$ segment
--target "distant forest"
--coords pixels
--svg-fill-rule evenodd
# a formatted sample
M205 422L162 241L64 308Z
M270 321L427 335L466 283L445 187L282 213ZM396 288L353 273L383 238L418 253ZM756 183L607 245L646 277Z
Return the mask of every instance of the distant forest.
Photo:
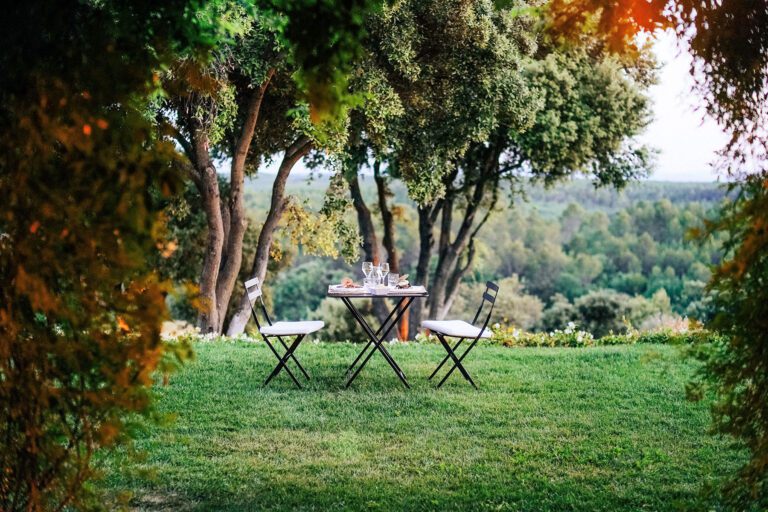
M690 237L691 230L701 226L727 194L724 186L714 183L638 182L623 190L597 189L586 180L576 180L548 189L533 185L524 187L525 200L503 203L478 236L478 257L463 281L461 291L450 312L451 316L468 316L477 302L481 284L490 279L501 283L498 320L526 330L560 329L571 320L597 331L624 331L628 328L651 328L688 318L704 320L709 313L705 289L712 265L718 262L720 254L717 240L703 243ZM324 299L326 285L345 276L360 278L360 264L306 255L285 237L278 246L279 259L271 265L266 291L278 316L288 318L336 315L335 306ZM401 254L401 273L413 272L418 250L417 218L414 206L400 183L394 181L392 202L397 220L396 242ZM324 176L291 177L287 191L312 210L320 207L328 181ZM257 226L268 205L272 177L266 173L248 183L247 202L253 225ZM373 179L361 178L361 187L370 205L376 205ZM342 336L346 333L333 332L329 336Z

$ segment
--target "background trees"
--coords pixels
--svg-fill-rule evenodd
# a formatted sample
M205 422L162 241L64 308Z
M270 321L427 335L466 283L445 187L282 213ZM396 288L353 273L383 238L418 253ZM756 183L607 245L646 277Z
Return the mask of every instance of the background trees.
M549 5L551 30L560 37L578 40L585 33L595 33L613 50L630 55L636 51L639 33L662 29L673 30L692 57L691 73L696 83L695 89L709 114L732 134L718 165L733 178L741 181L741 189L735 204L725 209L720 227L728 234L728 257L717 269L710 285L716 296L722 291L728 298L714 303L722 314L716 315L712 326L730 336L728 344L716 347L704 373L706 381L713 383L719 399L714 415L716 427L737 437L751 450L752 460L728 489L731 505L738 509L764 508L768 497L768 445L765 434L768 429L763 399L756 400L753 390L765 396L764 334L764 327L753 320L761 313L765 287L747 299L734 293L736 284L749 291L755 282L764 282L767 273L762 260L753 250L761 245L760 234L768 216L762 205L760 190L768 178L768 135L765 130L768 115L768 3L745 0L726 2L659 0L643 4L632 2L609 2L602 0L554 0Z

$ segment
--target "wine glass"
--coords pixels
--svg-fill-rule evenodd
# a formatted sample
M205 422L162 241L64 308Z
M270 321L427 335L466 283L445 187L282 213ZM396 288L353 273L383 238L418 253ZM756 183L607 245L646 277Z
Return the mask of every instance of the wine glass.
M373 263L370 261L364 261L362 264L362 270L364 274L365 278L369 278L373 270Z
M389 265L388 263L381 263L380 266L381 281L382 283L386 283L386 277L390 270Z

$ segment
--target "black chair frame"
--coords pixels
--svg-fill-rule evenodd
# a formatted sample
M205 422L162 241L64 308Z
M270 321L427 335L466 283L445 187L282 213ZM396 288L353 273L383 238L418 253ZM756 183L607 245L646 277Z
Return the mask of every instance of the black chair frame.
M278 364L266 379L263 385L265 386L284 369L299 389L302 389L301 384L287 365L288 360L292 360L307 380L310 380L310 376L299 362L294 353L305 336L304 334L298 334L289 346L284 340L282 335L266 335L261 332L262 325L258 318L257 309L254 303L256 298L258 300L260 309L267 324L271 326L272 322L263 300L258 278L253 278L243 282L251 309L252 317L255 322L260 335L276 358L278 359ZM270 338L276 338L285 350L284 356L281 356L272 343Z
M433 331L442 345L448 353L438 366L429 377L429 381L436 375L449 359L453 361L453 365L436 387L440 388L448 378L457 368L465 379L477 390L477 386L462 363L463 360L476 344L489 324L499 287L495 282L487 281L486 288L481 303L471 323L477 328L477 322L487 302L490 306L482 326L477 336L473 340L460 357L456 357L456 351L467 338L463 336L452 348L445 338L445 335L436 331Z

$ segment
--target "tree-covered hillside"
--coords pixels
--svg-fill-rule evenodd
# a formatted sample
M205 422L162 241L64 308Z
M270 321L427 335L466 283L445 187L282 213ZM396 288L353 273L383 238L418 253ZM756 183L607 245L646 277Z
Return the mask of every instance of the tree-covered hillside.
M480 293L479 285L489 279L501 282L503 291L498 318L525 329L559 329L572 320L599 330L623 331L630 324L637 329L677 321L682 317L705 319L708 309L703 294L711 266L719 261L719 250L713 242L704 245L688 240L687 232L700 225L727 194L723 187L714 183L637 182L623 190L597 189L588 181L575 180L549 190L537 185L524 188L524 199L501 205L478 236L476 261L462 283L461 290L451 309L451 316L470 315ZM359 265L304 255L285 239L280 246L284 256L270 276L274 305L279 316L294 317L316 314L333 314L331 304L322 304L326 284L343 276L360 277ZM396 238L401 256L402 273L412 273L418 256L417 212L400 183L394 181L392 203L396 216ZM288 181L288 192L305 201L311 209L320 207L328 180L322 176L297 176ZM248 183L247 202L256 224L268 205L270 176L264 174ZM373 179L361 178L362 193L371 205L376 205ZM603 315L596 325L593 315Z

